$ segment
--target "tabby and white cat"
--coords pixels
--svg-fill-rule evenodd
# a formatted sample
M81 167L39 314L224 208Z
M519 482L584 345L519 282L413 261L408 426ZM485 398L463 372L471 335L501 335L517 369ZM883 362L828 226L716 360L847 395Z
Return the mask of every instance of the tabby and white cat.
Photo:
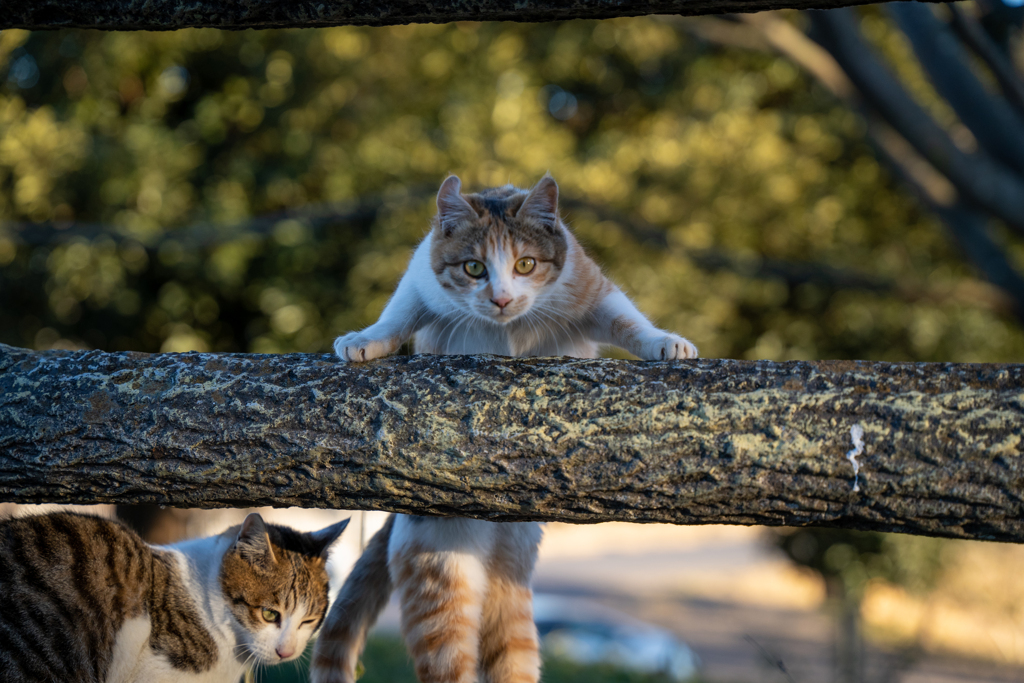
M453 175L443 182L437 198L437 215L430 233L419 245L392 298L375 324L337 339L333 349L345 361L366 361L392 353L414 334L416 353L447 354L490 353L511 356L551 356L597 357L599 344L616 345L645 360L695 359L698 350L683 337L655 328L587 255L559 217L557 183L547 175L530 192L509 186L463 195L460 180ZM540 669L537 632L533 621L530 582L541 532L537 523L492 523L479 520L393 516L371 541L344 585L315 646L312 673L313 683L352 683L366 635L395 586L400 594L403 630L421 683L537 683Z
M314 533L301 533L282 526L265 524L259 514L249 514L243 523L219 535L163 547L149 545L120 522L92 516L63 512L0 521L0 683L237 683L250 666L275 664L298 657L324 618L328 603L328 578L325 566L329 547L343 532L348 519Z

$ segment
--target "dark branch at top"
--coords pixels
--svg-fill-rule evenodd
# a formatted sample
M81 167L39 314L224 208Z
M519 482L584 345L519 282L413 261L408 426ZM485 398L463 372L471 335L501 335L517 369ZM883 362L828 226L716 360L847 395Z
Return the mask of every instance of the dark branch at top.
M443 2L424 0L252 0L248 2L233 2L229 0L33 0L7 0L0 15L0 28L50 29L87 28L110 30L170 30L189 27L207 27L231 29L364 25L377 26L416 23L444 23L458 21L512 21L535 22L577 19L596 19L657 14L697 15L751 12L788 8L798 9L829 8L867 4L865 0L593 0L450 0Z

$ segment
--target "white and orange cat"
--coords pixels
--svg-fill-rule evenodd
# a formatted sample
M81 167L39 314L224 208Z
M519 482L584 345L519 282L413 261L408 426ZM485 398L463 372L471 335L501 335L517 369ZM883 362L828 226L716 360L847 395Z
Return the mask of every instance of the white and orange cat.
M688 340L655 327L591 260L559 217L557 184L547 175L529 192L509 185L463 196L459 178L450 175L440 188L433 228L417 249L392 298L375 325L337 338L333 349L343 361L368 361L394 352L412 336L416 353L596 357L600 344L615 345L645 360L695 359L698 349ZM495 523L478 520L393 515L368 545L331 610L313 654L313 683L352 683L367 633L395 587L400 593L403 631L421 683L537 683L540 672L537 632L532 617L531 577L542 532L538 523Z

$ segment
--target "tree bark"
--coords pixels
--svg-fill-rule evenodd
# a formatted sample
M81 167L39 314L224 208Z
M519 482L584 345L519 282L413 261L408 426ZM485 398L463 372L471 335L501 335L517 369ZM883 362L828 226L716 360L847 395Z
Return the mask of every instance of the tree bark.
M802 9L839 7L866 4L872 0L652 0L645 2L637 0L573 0L531 0L527 2L513 2L509 0L454 0L447 2L423 0L254 0L247 2L233 2L226 0L59 0L5 0L0 17L0 28L50 29L69 28L89 28L109 30L169 30L190 27L208 27L231 29L365 25L377 26L416 23L444 23L456 21L512 21L535 22L584 18L595 19L656 14L694 15L760 11L787 8Z
M435 356L397 357L353 366L324 355L161 354L28 351L0 345L0 500L27 503L152 503L182 507L270 505L382 510L503 520L610 521L828 526L1024 542L1022 431L1024 424L1024 365L897 364L841 361L772 363L717 360L682 362ZM864 446L857 475L849 458L852 426L862 426Z

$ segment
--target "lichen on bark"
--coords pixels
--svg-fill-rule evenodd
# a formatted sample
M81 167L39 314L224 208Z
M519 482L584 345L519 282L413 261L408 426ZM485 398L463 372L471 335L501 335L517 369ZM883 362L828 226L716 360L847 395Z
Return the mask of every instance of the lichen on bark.
M481 356L415 356L344 365L325 355L159 354L28 351L0 346L0 501L156 503L181 507L270 505L385 510L506 520L619 521L833 526L1007 541L1024 541L1022 431L1024 424L1024 366L845 362L761 362L721 360L657 362L555 358L517 359ZM857 492L849 453L853 425L864 429Z

